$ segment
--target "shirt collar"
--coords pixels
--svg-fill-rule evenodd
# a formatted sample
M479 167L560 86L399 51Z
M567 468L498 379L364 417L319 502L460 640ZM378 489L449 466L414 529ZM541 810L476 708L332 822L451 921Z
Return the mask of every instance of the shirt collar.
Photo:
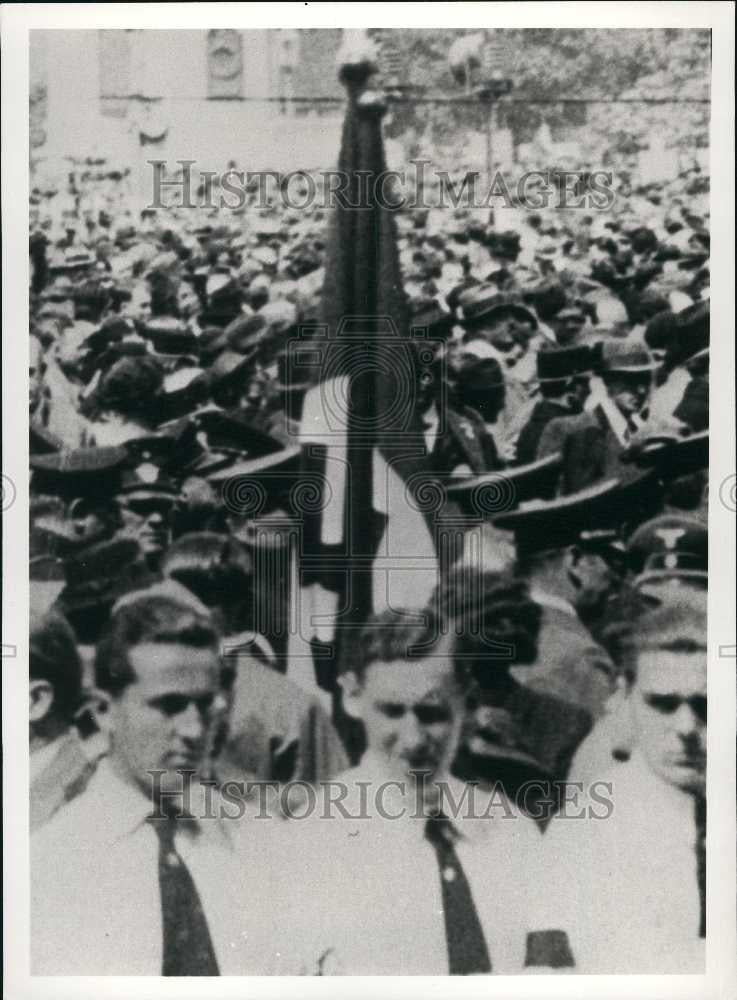
M112 841L120 841L132 835L148 822L156 813L153 800L132 783L125 780L118 775L108 760L102 760L91 780L86 795L92 803L98 823L103 816L104 827ZM196 803L196 785L193 781L192 790L192 810L195 820L194 824L187 824L187 829L190 836L194 833L198 834L217 827L219 836L228 839L221 822L215 819L203 825L198 819L199 813Z
M635 747L628 762L631 771L640 787L648 787L650 791L648 796L651 813L658 816L659 821L667 816L676 815L687 818L685 826L690 827L693 818L695 798L693 794L674 785L664 780L655 773L640 750ZM616 796L616 782L613 789Z
M49 766L68 738L69 734L65 732L49 743L29 755L29 760L30 778L31 782L35 781L42 772Z
M120 840L130 835L143 825L153 812L153 802L139 789L119 776L108 760L102 760L89 784L88 794L93 797L100 816L104 818L105 827L110 830L111 840Z
M422 838L425 832L425 821L433 814L430 806L417 808L415 796L410 793L403 799L394 779L387 775L379 757L368 750L361 761L359 766L344 774L344 779L356 782L369 782L368 807L370 816L374 819L383 819L376 811L376 799L379 789L383 784L382 801L384 811L390 816L403 808L407 811L391 822L398 830ZM449 795L454 802L461 803L465 784L451 775L446 775L441 781L444 787L442 801L445 815L459 839L463 838L462 819L448 814Z
M533 601L543 607L556 610L562 611L577 618L577 614L572 604L565 599L534 587L530 591L530 596Z

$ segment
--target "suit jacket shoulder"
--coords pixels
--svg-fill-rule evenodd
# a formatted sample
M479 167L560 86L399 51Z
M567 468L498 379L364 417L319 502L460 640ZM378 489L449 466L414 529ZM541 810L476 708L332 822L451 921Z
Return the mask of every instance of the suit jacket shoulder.
M534 462L538 455L541 436L552 420L564 417L568 411L562 405L551 400L540 399L534 406L528 420L519 433L516 456L518 464L526 464Z
M581 490L604 478L606 474L610 456L606 430L592 414L584 412L580 414L553 418L546 426L540 438L537 453L539 459L559 451L562 456L562 466L560 492L567 494Z
M585 709L594 718L602 714L604 704L611 692L614 667L605 650L597 644L575 614L561 609L544 606L543 610L538 641L538 660L525 673L530 686Z
M446 414L448 429L465 455L472 472L479 474L498 468L500 464L493 437L489 434L479 413L471 407L462 406L457 408L447 407Z

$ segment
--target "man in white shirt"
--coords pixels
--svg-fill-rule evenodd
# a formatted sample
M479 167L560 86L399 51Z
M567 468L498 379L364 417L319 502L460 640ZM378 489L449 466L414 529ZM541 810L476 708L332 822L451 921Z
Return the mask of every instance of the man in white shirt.
M464 975L519 972L525 967L530 893L541 891L536 866L541 836L532 820L525 817L499 792L490 793L456 780L450 774L466 711L468 665L454 654L454 638L439 631L431 613L425 612L425 623L401 625L384 613L367 624L355 668L342 677L345 709L364 724L368 750L359 765L325 786L309 821L290 821L299 839L301 860L312 876L313 891L300 909L301 927L293 920L289 937L302 956L302 971L308 974L365 975Z
M248 825L248 837L238 836L246 824L221 823L216 800L208 803L202 778L213 716L212 705L222 683L217 634L209 618L188 604L166 596L143 592L114 612L107 634L98 647L95 664L96 683L108 700L107 721L111 730L109 758L98 767L85 792L31 840L32 974L41 975L212 975L269 972L270 948L278 946L266 913L270 909L269 854L264 845L278 842L275 823Z
M552 918L567 931L577 971L612 974L683 974L704 972L705 907L706 611L685 603L661 607L636 620L621 640L635 745L630 761L616 765L590 793L610 802L604 809L599 801L597 820L581 801L581 819L576 822L569 807L567 817L554 818L544 839L545 865L559 877L559 889L545 901L543 923L547 926Z

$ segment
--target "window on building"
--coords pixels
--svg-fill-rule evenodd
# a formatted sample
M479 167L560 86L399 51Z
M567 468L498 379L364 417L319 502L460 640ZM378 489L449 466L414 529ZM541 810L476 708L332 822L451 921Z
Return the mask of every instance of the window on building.
M299 115L320 114L335 114L335 105L328 103L321 103L318 99L324 97L343 97L343 91L338 82L337 65L336 60L342 37L342 29L300 29L298 44L294 48L290 83L293 93L303 98L315 98L315 103L304 101L297 104L294 111Z
M100 29L98 33L99 91L102 114L109 117L126 117L128 104L127 98L131 93L132 31L127 29Z
M207 32L208 98L240 98L242 94L243 70L242 39L239 31L227 29L214 29Z

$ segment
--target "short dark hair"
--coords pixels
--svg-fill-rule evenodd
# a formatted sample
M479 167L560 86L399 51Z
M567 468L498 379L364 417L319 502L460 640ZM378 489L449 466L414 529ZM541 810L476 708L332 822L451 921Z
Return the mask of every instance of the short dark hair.
M617 657L620 668L628 683L632 684L636 679L639 654L646 651L666 651L690 653L707 652L706 633L707 620L705 609L689 602L666 603L655 609L647 611L621 626L617 638Z
M52 707L52 712L61 719L71 722L81 702L82 680L82 666L73 630L65 618L55 610L51 610L42 615L32 612L30 626L29 659L30 680L45 680L51 684L54 693Z
M439 619L433 608L429 607L422 611L417 621L417 611L411 612L415 617L415 621L407 621L397 617L397 611L385 611L372 615L366 622L361 633L356 658L349 669L361 680L364 676L371 663L419 660L441 655L444 643L448 643L449 657L453 667L455 679L463 685L466 679L464 671L458 668L453 652L454 640L441 629Z
M499 659L499 654L504 647L510 650L509 658L504 657L502 665L509 667L520 664L532 664L537 658L537 642L541 620L541 607L531 598L527 582L509 571L491 571L481 572L474 566L459 564L452 568L435 592L432 603L439 617L451 623L457 636L456 655L474 660L486 659L488 668L490 659Z
M127 656L130 649L144 643L165 643L180 644L198 649L217 648L219 637L212 620L186 604L170 597L141 592L141 596L121 606L115 611L97 648L94 667L96 687L111 694L118 694L137 679Z

